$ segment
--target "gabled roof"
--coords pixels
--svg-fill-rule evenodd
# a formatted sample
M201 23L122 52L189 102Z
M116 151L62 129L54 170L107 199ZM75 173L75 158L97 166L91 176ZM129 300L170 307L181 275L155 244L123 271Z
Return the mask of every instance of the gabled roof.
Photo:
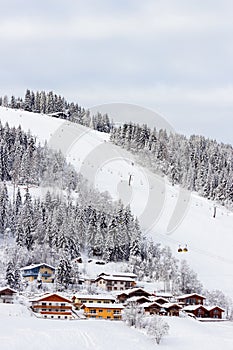
M162 298L160 297L165 298L171 298L174 296L170 293L166 292L155 292L155 297Z
M25 271L25 270L29 270L39 267L45 266L53 270L55 270L55 267L52 266L45 263L41 263L39 264L34 264L30 265L20 268L20 270Z
M205 307L207 306L204 307L209 311L216 309L218 309L222 311L222 312L226 311L224 309L217 305L213 306L209 306Z
M124 306L122 304L118 303L101 304L99 303L84 303L83 306L89 308L97 308L104 309L102 308L107 309L124 309Z
M165 303L169 302L167 301L169 300L163 297L154 297L154 299L152 299L156 302L160 302L158 301L161 300Z
M118 296L123 294L128 295L130 295L138 291L143 291L141 292L148 294L146 295L151 296L151 293L150 293L146 291L142 288L132 288L128 289L120 291L119 291L115 294L118 295Z
M168 309L172 307L176 307L181 308L183 307L181 306L176 303L165 303L161 305L163 308Z
M182 309L185 311L194 311L200 308L202 308L206 310L207 312L208 310L208 309L202 305L190 305L186 306Z
M146 296L134 296L129 298L128 297L127 302L137 302L142 299L144 299L148 301L149 302L150 302L150 298L149 300Z
M59 294L55 293L47 293L43 295L34 299L29 300L32 302L47 301L49 298L51 301L51 297L59 298L60 300L66 302L71 303L71 300Z
M100 295L102 294L95 294L97 295L91 294L75 294L74 297L78 299L85 299L89 300L87 299L100 300L115 300L115 297L111 295L104 294Z
M129 277L134 279L137 278L137 275L133 273L121 272L117 272L119 273L112 273L112 276L119 277Z
M177 296L177 299L181 300L179 299L184 299L196 296L203 299L205 299L207 298L197 293L192 293L190 294L186 294L179 296Z
M13 294L18 292L10 287L3 287L1 288L0 289L0 295L2 291L3 292L7 290L13 293Z
M140 306L144 308L147 308L155 306L159 308L164 307L162 305L155 302L147 302L140 305Z
M102 276L99 276L94 280L97 281L101 279L108 281L121 281L130 282L134 282L134 279L133 279L129 277L118 277L114 276L110 275L112 276L100 275Z
M103 272L99 274L98 277L102 276L106 276L121 277L126 277L133 278L133 279L137 278L137 275L133 273L121 272L109 273Z

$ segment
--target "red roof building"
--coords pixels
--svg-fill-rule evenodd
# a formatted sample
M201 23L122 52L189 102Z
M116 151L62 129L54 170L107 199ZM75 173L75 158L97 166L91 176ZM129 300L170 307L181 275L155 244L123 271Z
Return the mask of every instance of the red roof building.
M43 318L58 319L69 319L73 318L72 315L72 301L58 294L49 294L49 293L35 299L31 300L31 308L38 316Z

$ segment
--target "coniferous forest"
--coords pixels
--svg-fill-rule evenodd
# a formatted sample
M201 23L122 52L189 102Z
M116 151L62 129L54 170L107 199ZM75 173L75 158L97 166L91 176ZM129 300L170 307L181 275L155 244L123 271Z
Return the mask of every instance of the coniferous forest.
M108 115L99 113L91 116L89 111L84 109L76 103L70 102L72 103L67 102L65 98L60 95L58 95L51 91L47 93L44 91L40 91L34 92L28 89L27 88L24 99L19 97L11 96L11 98L5 95L4 97L0 97L0 106L23 110L35 113L40 113L49 115L54 117L63 119L68 120L72 122L77 123L101 132L109 133L112 127L112 123L110 120Z
M191 191L195 191L206 198L217 201L221 204L233 208L233 147L201 136L192 135L189 138L183 135L170 133L169 135L165 130L150 129L146 124L141 126L129 123L114 129L111 132L111 142L124 148L136 155L138 160L142 165L163 176L167 176L172 185L178 184Z

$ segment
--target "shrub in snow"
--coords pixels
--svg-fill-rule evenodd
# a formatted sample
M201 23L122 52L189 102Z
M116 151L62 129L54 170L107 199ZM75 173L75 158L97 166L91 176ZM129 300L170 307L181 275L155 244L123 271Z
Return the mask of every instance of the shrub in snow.
M142 307L138 304L134 302L130 302L125 308L122 317L125 322L130 326L134 326L137 328L141 328L142 326L143 321L144 317L144 311Z
M164 336L168 334L169 328L169 327L168 323L164 321L162 317L157 316L153 316L148 323L147 328L147 334L149 335L155 340L157 344L160 344L161 340Z

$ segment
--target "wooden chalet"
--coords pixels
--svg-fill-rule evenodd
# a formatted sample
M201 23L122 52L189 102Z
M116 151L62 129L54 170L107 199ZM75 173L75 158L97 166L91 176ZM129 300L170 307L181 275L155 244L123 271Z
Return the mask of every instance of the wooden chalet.
M204 301L206 298L204 296L194 293L190 294L187 294L180 296L177 297L178 302L185 306L190 305L203 305Z
M162 308L166 311L166 315L169 316L179 316L179 313L182 308L181 306L176 303L167 302L169 303L164 303L162 306Z
M152 300L155 301L157 303L162 305L168 302L168 300L162 297L156 297Z
M142 304L141 305L141 306L144 310L146 315L149 315L160 314L162 306L156 302L147 302Z
M133 288L136 284L135 280L133 278L129 277L124 277L109 275L101 275L96 278L95 281L96 286L103 289L103 290L110 291L115 291Z
M207 308L202 305L188 305L181 309L187 313L193 314L195 317L200 318L207 318L209 317L209 313L207 309Z
M129 298L126 301L127 304L132 303L142 304L148 302L150 302L150 299L148 297L144 296L133 296Z
M134 288L126 290L125 290L117 294L117 299L118 301L123 303L128 299L134 297L141 297L143 296L148 298L152 295L150 293L141 288Z
M22 274L22 277L26 280L30 282L36 280L40 281L44 283L52 283L54 282L55 268L45 263L40 263L42 264L34 264L27 266L24 267L20 269Z
M145 313L145 314L150 315L156 314L160 315L173 316L179 316L179 313L182 307L176 303L172 303L168 302L163 304L163 305L158 303L154 301L150 302L149 302L141 304L141 307L144 309Z
M94 304L111 304L115 303L116 298L113 296L106 294L101 295L99 294L95 295L83 294L77 294L72 297L72 299L73 303L76 309L80 309L82 306L82 305L87 303L89 304L93 303Z
M213 306L209 307L206 307L209 313L209 318L220 319L222 319L222 315L225 311L225 310L218 306Z
M88 318L112 320L121 320L122 318L122 310L124 309L124 305L115 303L111 304L90 303L86 303L81 307L84 311L84 315Z
M3 287L5 288L0 288L0 303L5 303L12 304L14 301L14 297L17 293L17 291L9 287Z
M153 295L157 298L162 298L166 300L166 302L169 302L173 300L174 298L173 294L172 294L168 292L155 292Z
M69 319L73 318L72 315L72 301L60 295L55 293L53 294L48 293L44 295L35 299L31 300L31 309L36 313L38 317L54 319Z

